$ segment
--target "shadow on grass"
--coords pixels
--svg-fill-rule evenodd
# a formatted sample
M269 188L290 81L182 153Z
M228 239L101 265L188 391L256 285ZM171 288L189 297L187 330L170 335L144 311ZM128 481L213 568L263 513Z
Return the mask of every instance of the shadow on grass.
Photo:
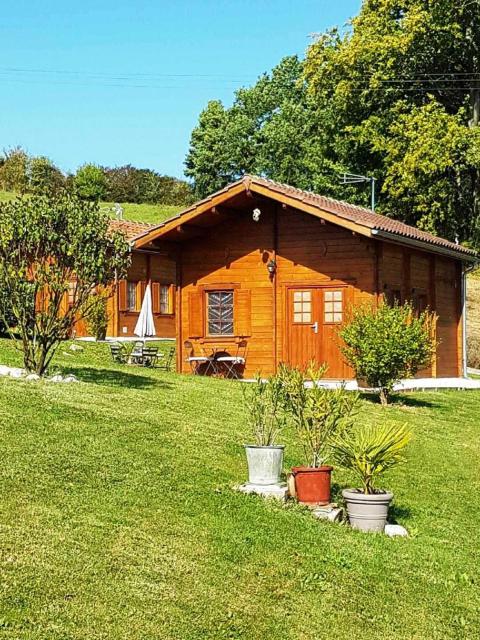
M69 367L69 371L78 377L79 381L107 386L136 388L136 389L157 387L170 388L171 384L163 380L154 379L150 377L128 371L123 371L104 368L82 367Z
M388 522L392 524L398 524L398 519L405 520L409 520L412 514L411 508L400 505L394 504L390 505L388 517Z
M415 397L414 395L405 393L394 393L389 398L389 406L429 407L433 407L437 406L436 403ZM373 404L381 405L378 395L371 393L361 393L361 398Z

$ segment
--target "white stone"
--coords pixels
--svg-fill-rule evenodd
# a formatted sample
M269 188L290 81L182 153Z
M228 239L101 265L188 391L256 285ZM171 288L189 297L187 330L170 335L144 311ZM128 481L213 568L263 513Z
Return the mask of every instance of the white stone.
M392 537L398 537L396 536L404 537L408 537L408 532L403 526L394 524L386 524L385 527L384 532L387 536Z
M48 380L51 382L56 382L54 383L63 382L63 376L59 374L57 374L53 376Z
M70 350L79 352L84 351L84 348L81 346L74 343L73 342L70 346Z
M39 375L35 373L30 373L32 374L27 375L25 379L27 381L37 381L41 379Z
M24 369L18 368L11 368L9 373L10 377L15 378L22 378L25 374L26 373Z
M70 374L66 376L65 376L63 380L64 383L76 383L80 381L74 376L76 375Z
M321 519L325 519L332 522L342 522L344 514L343 509L339 508L336 505L332 504L330 505L320 506L312 509L312 514L317 518Z
M285 500L288 495L287 483L283 483L268 485L262 485L246 483L238 487L238 490L247 494L256 494L265 497L270 497L281 500Z
M10 374L11 368L5 365L0 365L0 376L9 376Z

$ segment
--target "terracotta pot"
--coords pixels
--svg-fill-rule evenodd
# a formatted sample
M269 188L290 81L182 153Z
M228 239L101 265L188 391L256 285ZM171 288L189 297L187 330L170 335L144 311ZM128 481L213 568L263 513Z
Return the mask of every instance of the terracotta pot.
M301 466L292 468L292 473L295 479L295 488L298 501L304 504L311 505L324 505L330 503L331 478L332 466L322 466L317 468Z

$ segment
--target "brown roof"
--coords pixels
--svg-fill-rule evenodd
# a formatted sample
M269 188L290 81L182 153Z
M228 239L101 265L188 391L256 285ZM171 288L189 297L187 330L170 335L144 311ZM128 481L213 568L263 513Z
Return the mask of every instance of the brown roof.
M128 240L133 240L138 237L143 235L146 232L154 228L159 225L126 220L112 219L110 222L110 227L115 230L122 231L125 235Z
M445 250L454 254L460 259L475 260L476 251L385 216L376 213L369 209L302 190L261 177L248 175L194 204L175 216L157 225L150 226L136 237L141 244L143 236L148 241L167 232L171 227L180 224L184 218L190 219L204 212L214 205L226 200L240 190L249 190L287 203L296 208L322 217L322 213L331 214L327 219L335 224L352 227L367 236L383 238L406 244L413 242L418 243L426 249L436 250Z

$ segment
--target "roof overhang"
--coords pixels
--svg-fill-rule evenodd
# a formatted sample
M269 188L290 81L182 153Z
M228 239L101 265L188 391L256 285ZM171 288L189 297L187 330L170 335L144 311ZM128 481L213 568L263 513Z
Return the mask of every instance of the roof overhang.
M338 214L338 205L343 203L321 197L322 203L312 202L311 193L293 189L282 189L274 182L271 187L267 180L246 176L240 180L229 185L220 191L184 210L184 211L132 239L132 248L139 249L161 239L171 239L174 235L176 241L182 241L181 235L177 232L195 222L199 223L221 209L223 205L243 194L273 201L281 204L285 207L302 211L325 221L344 228L365 237L413 247L470 263L476 263L478 259L476 253L463 247L456 249L454 244L432 236L434 242L413 238L406 235L375 228L374 223L366 224ZM217 217L217 221L221 222L221 217ZM412 227L411 232L418 231ZM185 234L184 239L191 237ZM217 223L209 221L209 225Z
M447 248L411 238L402 236L378 229L372 229L371 232L373 237L390 242L410 246L418 249L435 253L473 264L478 262L478 257L475 255L469 254L462 251L455 251Z

